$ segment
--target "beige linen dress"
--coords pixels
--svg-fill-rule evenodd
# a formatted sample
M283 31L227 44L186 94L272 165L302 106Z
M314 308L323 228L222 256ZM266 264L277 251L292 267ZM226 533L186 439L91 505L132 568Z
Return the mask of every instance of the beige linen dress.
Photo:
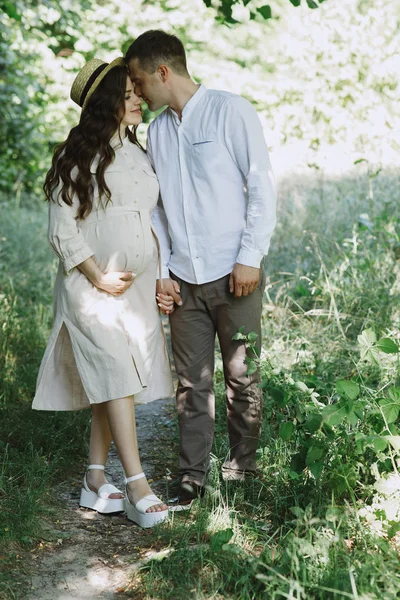
M41 410L76 410L88 407L92 404L133 395L138 404L173 395L170 365L159 312L155 297L158 257L158 242L151 228L150 218L157 201L159 190L158 182L145 153L126 138L115 145L115 159L105 172L105 179L111 193L111 201L103 210L95 189L93 210L85 220L76 220L78 200L71 207L62 202L51 202L49 209L49 241L59 258L59 267L55 286L54 301L55 323L40 368L33 408ZM76 266L92 255L102 272L119 271L131 271L136 274L135 282L123 295L116 297L96 288ZM97 165L95 160L90 170L95 174Z

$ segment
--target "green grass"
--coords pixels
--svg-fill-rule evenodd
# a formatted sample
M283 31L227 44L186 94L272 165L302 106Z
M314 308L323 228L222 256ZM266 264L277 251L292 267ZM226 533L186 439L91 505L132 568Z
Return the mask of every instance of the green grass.
M398 252L400 199L396 178L389 172L371 182L364 176L321 182L311 179L281 185L280 219L268 261L269 282L263 321L264 349L261 360L265 415L258 457L258 478L245 483L222 482L219 470L228 452L223 377L220 370L216 373L217 413L210 490L204 501L187 514L174 514L172 522L158 529L158 543L170 551L147 564L129 588L132 597L183 600L189 598L247 600L292 598L297 600L392 599L400 597L399 535L400 505L400 480L396 472L400 464L398 418L400 407L399 352L384 353L373 343L361 361L359 335L372 328L378 338L399 339L399 267L396 258Z
M86 450L88 413L57 414L32 411L31 407L39 365L44 351L52 320L52 288L55 271L55 264L47 242L46 230L47 224L46 207L36 205L30 209L22 209L4 202L0 207L0 468L0 555L4 556L0 564L0 593L10 594L10 572L15 564L15 558L21 548L28 548L39 540L43 532L44 518L53 507L52 489L57 482L65 480L65 476L72 471Z
M399 537L400 506L398 424L399 353L381 353L373 342L363 361L360 356L359 334L373 328L378 338L399 339L399 307L400 278L398 261L400 196L397 179L390 173L382 173L370 184L367 175L334 180L299 179L281 185L280 219L268 261L268 280L263 320L264 350L261 359L264 401L264 421L258 456L258 477L244 484L220 481L220 468L229 450L226 429L223 376L220 369L216 371L217 417L209 494L188 514L174 514L170 522L155 531L154 547L168 549L159 559L148 562L127 590L135 599L218 599L247 600L291 598L296 600L393 599L400 596ZM9 571L16 567L18 552L35 544L41 537L48 512L52 510L52 489L82 460L86 451L88 412L60 414L35 412L30 409L37 373L51 324L51 302L55 265L47 244L45 207L24 209L7 204L0 205L0 377L2 382L0 405L0 550L0 597L12 597ZM174 455L177 451L177 428L160 431L160 438Z

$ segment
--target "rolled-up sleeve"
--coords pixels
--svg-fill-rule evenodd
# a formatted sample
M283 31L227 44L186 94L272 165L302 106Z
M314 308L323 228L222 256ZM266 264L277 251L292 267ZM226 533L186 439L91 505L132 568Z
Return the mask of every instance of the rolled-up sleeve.
M78 265L83 262L94 254L92 250L85 241L83 234L76 219L78 207L78 200L74 200L73 205L69 206L59 198L58 200L55 192L53 199L49 204L48 240L52 248L62 263L67 274Z
M227 110L225 125L225 142L232 157L242 174L246 184L247 192L247 201L246 222L241 239L240 249L237 258L237 262L244 265L255 267L259 267L262 259L268 252L271 238L276 222L276 194L274 180L267 146L265 141L261 124L255 109L247 100L237 96L230 101Z

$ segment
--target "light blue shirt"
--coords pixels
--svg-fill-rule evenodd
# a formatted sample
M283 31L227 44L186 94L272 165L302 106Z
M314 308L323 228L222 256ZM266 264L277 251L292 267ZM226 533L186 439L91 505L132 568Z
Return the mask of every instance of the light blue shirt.
M276 221L276 197L272 171L260 121L253 106L242 97L226 92L211 90L201 86L184 107L181 121L172 109L168 108L151 123L148 132L147 153L159 179L161 195L153 216L153 226L160 240L162 264L162 277L169 277L168 269L186 282L200 284L217 280L231 272L236 262L258 268L263 257L267 253Z

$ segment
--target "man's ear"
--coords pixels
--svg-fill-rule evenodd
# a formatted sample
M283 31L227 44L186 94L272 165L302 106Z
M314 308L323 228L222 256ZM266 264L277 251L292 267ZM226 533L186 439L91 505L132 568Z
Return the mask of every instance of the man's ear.
M167 65L166 65L163 64L158 67L158 74L162 82L165 83L168 79L170 72L170 71Z

